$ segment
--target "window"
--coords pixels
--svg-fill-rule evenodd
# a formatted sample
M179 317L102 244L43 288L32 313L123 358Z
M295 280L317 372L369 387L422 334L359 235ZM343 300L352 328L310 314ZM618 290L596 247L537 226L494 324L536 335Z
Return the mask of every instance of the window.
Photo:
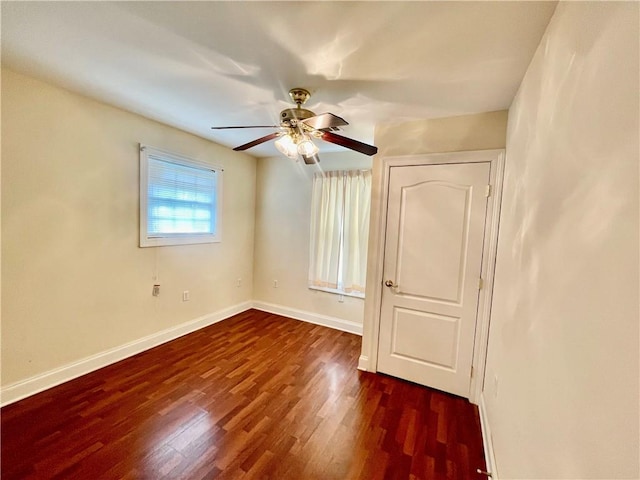
M221 238L221 217L222 169L211 165L186 158L141 144L140 151L140 247L220 242Z
M313 184L309 280L309 288L364 298L365 287L371 187L371 171L359 171L337 171L318 173L314 175Z

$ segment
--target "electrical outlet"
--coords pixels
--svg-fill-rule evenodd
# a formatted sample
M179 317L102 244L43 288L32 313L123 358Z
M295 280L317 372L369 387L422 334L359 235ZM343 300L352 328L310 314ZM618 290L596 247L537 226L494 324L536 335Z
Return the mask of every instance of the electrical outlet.
M339 303L343 303L344 301L344 294L343 296L342 294L338 296L338 301Z
M182 301L185 302L190 300L190 295L189 291L183 291L182 297Z
M238 288L242 286L242 278L238 277L237 280L236 285Z
M273 282L273 288L278 288L278 280L274 279Z
M155 284L153 285L152 294L154 296L159 296L160 292L160 286L159 284Z

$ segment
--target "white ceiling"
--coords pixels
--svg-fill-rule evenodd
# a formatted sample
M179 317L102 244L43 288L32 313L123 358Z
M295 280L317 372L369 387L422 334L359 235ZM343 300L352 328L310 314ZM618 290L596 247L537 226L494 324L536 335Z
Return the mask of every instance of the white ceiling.
M375 123L442 117L504 109L509 107L532 56L556 6L556 2L339 2L335 1L265 2L141 2L2 2L2 64L7 67L232 147L271 133L268 129L211 131L210 126L277 124L280 110L291 106L287 91L293 87L308 88L313 94L306 107L317 113L330 112L343 117L351 124L343 128L341 134L372 144ZM247 151L257 156L277 155L271 143ZM341 149L322 141L321 152Z

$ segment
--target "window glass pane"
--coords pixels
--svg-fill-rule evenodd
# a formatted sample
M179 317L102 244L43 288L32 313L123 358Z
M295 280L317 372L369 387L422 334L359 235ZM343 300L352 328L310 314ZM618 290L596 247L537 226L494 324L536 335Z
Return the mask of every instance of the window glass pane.
M179 164L159 158L150 156L148 163L148 183L147 228L149 237L158 236L165 234L215 234L216 223L215 219L216 207L215 203L217 182L216 172L206 168Z

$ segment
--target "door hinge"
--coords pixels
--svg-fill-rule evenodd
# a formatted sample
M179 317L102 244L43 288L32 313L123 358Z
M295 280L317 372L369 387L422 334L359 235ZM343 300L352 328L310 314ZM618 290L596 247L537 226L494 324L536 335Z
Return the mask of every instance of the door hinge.
M474 376L474 368L475 367L471 366L471 375L470 375L472 379Z
M478 283L478 288L480 291L483 287L483 285L484 283L482 278L479 278Z
M485 196L487 197L487 198L491 196L492 190L492 186L490 184L486 186Z

